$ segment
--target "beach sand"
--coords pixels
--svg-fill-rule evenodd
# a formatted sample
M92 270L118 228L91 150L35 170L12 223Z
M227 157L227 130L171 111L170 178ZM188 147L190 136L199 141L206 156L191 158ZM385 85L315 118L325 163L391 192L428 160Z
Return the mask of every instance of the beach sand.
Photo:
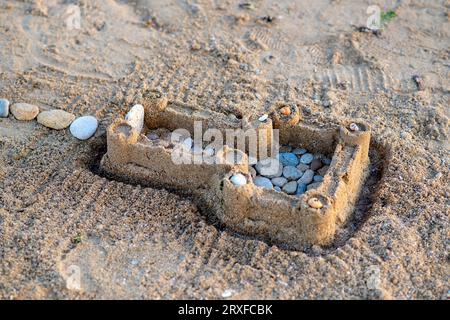
M111 0L75 1L70 9L68 1L0 1L0 98L37 105L42 110L58 108L79 115L96 115L101 125L93 138L79 142L67 130L51 130L33 121L18 121L12 116L0 119L0 299L220 299L229 297L236 299L447 299L449 294L449 119L449 8L445 1L388 1L380 5L381 11L394 10L397 16L386 22L378 35L357 28L366 25L369 1L264 1L251 1L251 6L240 5L242 1ZM372 131L371 161L373 170L352 219L337 233L334 243L326 247L313 246L297 251L245 236L217 225L207 212L200 211L193 200L163 189L144 187L110 179L99 174L97 166L106 149L106 129L113 120L124 115L133 104L141 101L146 91L156 89L170 98L202 109L238 115L263 115L276 101L296 101L306 120L319 123L358 119L370 124Z

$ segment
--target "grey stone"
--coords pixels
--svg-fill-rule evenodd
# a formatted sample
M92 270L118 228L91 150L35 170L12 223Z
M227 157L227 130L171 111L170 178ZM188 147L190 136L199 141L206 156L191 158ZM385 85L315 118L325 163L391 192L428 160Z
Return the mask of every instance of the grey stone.
M313 183L312 183L307 186L307 190L315 189L316 188L320 186L321 184L321 182L315 182Z
M291 152L297 155L302 155L306 153L307 151L306 149L302 148L296 148Z
M10 104L8 100L6 99L0 99L0 117L8 117L9 113L9 104Z
M314 157L311 153L307 153L303 155L302 155L300 159L300 163L306 164L310 164L313 161Z
M301 195L305 193L307 189L307 185L303 183L298 183L297 189L296 191L296 195Z
M253 181L255 185L260 187L268 189L272 189L273 187L272 182L268 178L261 176L257 176Z
M317 171L319 175L324 176L325 176L326 173L329 168L329 167L330 166L326 165L324 166Z
M302 172L302 173L309 169L310 169L309 165L301 163L296 167L296 168Z
M297 183L296 181L293 181L289 182L283 186L282 190L288 194L294 194L296 192L297 188Z
M310 166L312 171L313 170L315 171L319 169L323 166L323 164L320 159L315 159L311 162Z
M323 176L319 175L315 175L313 178L313 181L316 182L322 182L323 180Z
M257 174L257 173L255 169L256 168L250 167L249 168L249 172L253 179L254 178L255 178Z
M277 178L272 178L271 181L274 186L282 187L289 181L284 177L275 177Z
M296 180L300 178L302 176L302 172L295 167L293 166L285 166L283 169L283 176L289 180Z
M310 170L305 171L301 178L298 181L298 183L302 183L307 184L311 183L313 180L314 175L314 171Z
M283 166L297 166L299 162L299 161L296 155L292 153L280 153L279 155L279 159Z
M267 158L258 162L255 166L257 172L261 175L269 178L273 178L281 176L283 171L283 167L281 163L276 159L271 158Z

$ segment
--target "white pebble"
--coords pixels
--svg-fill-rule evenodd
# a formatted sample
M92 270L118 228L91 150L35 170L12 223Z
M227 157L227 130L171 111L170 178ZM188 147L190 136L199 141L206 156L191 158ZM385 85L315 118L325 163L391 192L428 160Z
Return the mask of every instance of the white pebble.
M98 122L96 118L92 116L85 116L77 118L75 121L74 120L70 126L70 131L73 136L80 140L86 140L93 136L96 131L98 126Z
M266 114L263 115L257 119L261 122L265 122L268 118L268 115Z
M321 184L321 182L316 182L312 183L307 186L307 190L310 190L318 188Z
M139 104L135 104L130 110L127 114L126 113L125 119L132 128L133 128L140 133L142 130L144 123L144 107Z
M354 132L360 131L360 130L359 126L355 123L351 123L349 126L349 129Z
M234 185L239 186L245 185L247 183L247 179L246 178L243 174L239 173L235 174L230 178L230 180Z

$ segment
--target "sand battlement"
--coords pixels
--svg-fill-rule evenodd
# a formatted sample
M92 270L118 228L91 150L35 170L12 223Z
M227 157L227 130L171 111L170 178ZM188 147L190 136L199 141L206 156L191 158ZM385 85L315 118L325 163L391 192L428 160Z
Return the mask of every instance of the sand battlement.
M159 97L153 97L144 103L145 114L144 129L139 133L123 119L118 119L111 124L107 132L107 152L101 163L102 170L135 182L178 190L191 195L198 199L202 206L212 213L227 227L242 233L256 236L297 248L307 244L325 245L332 241L337 227L345 222L351 213L366 176L369 162L368 153L370 138L370 129L363 123L357 123L358 130L354 131L350 129L352 122L319 126L303 123L300 111L295 104L275 104L266 119L237 118L210 111L200 110ZM154 145L145 135L148 130L162 128L169 130L184 128L194 135L194 121L202 121L203 129L214 128L221 130L254 128L270 147L275 143L272 129L279 129L279 144L284 145L299 146L322 153L332 155L332 161L319 187L308 191L298 196L261 188L253 184L253 179L249 171L248 144L241 150L236 150L229 146L225 146L223 152L213 155L220 160L210 164L206 163L197 164L193 163L175 164L172 160L173 145ZM237 186L229 180L237 172L245 176L247 183ZM238 164L227 162L229 153L243 160Z

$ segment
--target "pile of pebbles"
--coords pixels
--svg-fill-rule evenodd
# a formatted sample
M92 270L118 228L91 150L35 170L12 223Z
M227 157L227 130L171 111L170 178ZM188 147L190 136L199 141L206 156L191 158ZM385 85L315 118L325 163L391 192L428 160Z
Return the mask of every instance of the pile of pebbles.
M23 121L31 121L36 119L38 123L48 128L59 130L65 129L70 126L70 131L73 136L80 140L86 140L94 135L98 127L98 122L96 118L92 116L83 116L76 119L74 114L59 109L45 110L41 111L38 106L26 103L15 103L10 106L10 102L6 99L0 99L0 118L7 118L10 113L18 120Z
M157 128L159 129L149 130L145 135L148 139L152 145L160 145L164 147L170 147L171 143L171 136L172 132L170 130L163 128ZM190 138L186 138L185 141L186 141L186 145L191 143L190 142Z
M259 187L286 193L292 195L300 196L309 190L319 187L322 182L332 160L323 155L310 153L305 148L293 148L290 146L282 146L279 154L276 159L270 158L264 159L249 167L250 173L252 176L254 184ZM236 185L242 185L247 183L245 176L239 173L234 175L230 178L231 182Z
M319 187L322 182L331 162L331 159L321 154L314 154L303 148L293 148L290 146L281 146L279 156L275 159L269 158L259 161L248 167L254 184L259 187L286 193L290 195L294 195L299 196L309 190ZM173 148L174 146L171 142L172 131L162 128L158 129L150 130L145 134L147 142L155 146L162 146L168 148ZM203 148L195 146L192 138L188 137L182 137L179 141L182 146L188 151L194 154L204 154L209 156L213 156L215 152L213 149ZM237 186L248 184L247 178L242 173L236 173L230 177L230 181Z
M257 162L253 159L249 159L251 164L249 169L254 185L262 188L271 189L291 195L299 196L312 189L319 187L322 182L331 162L331 159L322 154L314 154L303 148L296 148L286 145L280 147L280 152L276 159L270 158L264 159ZM144 136L147 142L154 146L160 146L173 149L174 145L171 141L172 134L177 134L165 128L160 128L146 131ZM185 150L193 154L201 154L213 156L216 150L201 146L195 146L192 137L180 136L176 138ZM131 109L125 118L130 126L134 127L140 132L143 127L144 110L139 104ZM248 184L247 178L241 173L236 173L230 177L230 181L237 186ZM264 115L258 120L262 121L266 121L268 116Z
M149 130L145 135L149 143L154 146L161 146L167 148L172 148L175 146L171 140L172 134L177 134L165 128L159 128L157 129ZM179 136L177 139L184 149L189 152L195 155L202 154L206 156L214 156L215 152L213 148L206 146L200 147L195 145L194 141L191 137Z

